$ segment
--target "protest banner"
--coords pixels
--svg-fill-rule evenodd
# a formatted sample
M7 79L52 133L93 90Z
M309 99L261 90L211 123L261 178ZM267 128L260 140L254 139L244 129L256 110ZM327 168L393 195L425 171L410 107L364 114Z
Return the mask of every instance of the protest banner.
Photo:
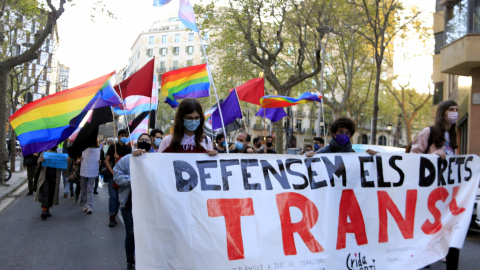
M99 174L99 166L100 152L100 148L86 148L82 153L82 160L80 170L80 176L87 177L97 177Z
M67 162L68 154L64 154L51 152L43 152L43 156L46 160L42 162L42 166L47 167L63 169L67 169Z
M380 154L375 156L351 153L317 155L311 158L296 155L240 154L220 155L211 158L205 154L148 154L131 158L130 162L136 257L136 266L140 269L220 269L243 270L294 269L419 269L446 256L449 247L462 247L470 222L480 174L480 159L477 155L449 156L443 161L435 155L401 154Z

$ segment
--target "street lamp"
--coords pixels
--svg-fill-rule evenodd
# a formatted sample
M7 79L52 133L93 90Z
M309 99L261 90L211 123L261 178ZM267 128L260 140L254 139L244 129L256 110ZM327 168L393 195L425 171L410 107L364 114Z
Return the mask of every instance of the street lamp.
M325 64L324 66L326 48L328 41L329 35L328 35L332 30L333 29L329 26L325 25L322 25L316 28L316 31L327 36L326 39L324 46L322 46L322 64L321 62L322 67L321 71L320 90L323 99L324 95L323 86ZM320 131L321 127L320 126L321 117L324 116L324 108L323 106L324 102L321 102L321 112L319 109L318 114L318 118L319 128L317 129L316 136L319 137L321 136ZM325 131L323 134L324 138L325 136Z

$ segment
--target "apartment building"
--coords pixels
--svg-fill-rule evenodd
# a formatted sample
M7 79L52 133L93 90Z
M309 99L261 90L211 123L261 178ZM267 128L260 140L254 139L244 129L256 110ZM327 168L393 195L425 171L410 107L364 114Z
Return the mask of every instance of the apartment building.
M435 0L436 7L433 26L435 42L435 54L433 58L433 70L432 79L435 85L435 89L431 114L434 118L438 103L450 99L456 101L459 106L459 119L457 126L459 149L459 154L475 154L480 155L480 141L474 139L476 134L480 132L480 91L480 0Z

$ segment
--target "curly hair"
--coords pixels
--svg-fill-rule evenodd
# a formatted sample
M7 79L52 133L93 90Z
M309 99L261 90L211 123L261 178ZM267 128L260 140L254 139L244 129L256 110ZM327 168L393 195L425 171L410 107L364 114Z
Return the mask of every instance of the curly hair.
M354 134L356 130L356 124L354 120L350 118L343 116L334 120L330 125L329 130L332 137L335 135L339 128L345 128L349 130L351 134L350 136L351 138Z

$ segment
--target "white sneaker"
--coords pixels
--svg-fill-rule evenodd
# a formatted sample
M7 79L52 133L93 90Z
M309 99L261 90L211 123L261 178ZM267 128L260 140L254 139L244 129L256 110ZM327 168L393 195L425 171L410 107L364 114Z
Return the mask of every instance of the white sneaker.
M92 214L93 213L92 209L87 209L86 213L87 211L87 214Z
M87 208L85 206L82 210L83 212L87 212Z

